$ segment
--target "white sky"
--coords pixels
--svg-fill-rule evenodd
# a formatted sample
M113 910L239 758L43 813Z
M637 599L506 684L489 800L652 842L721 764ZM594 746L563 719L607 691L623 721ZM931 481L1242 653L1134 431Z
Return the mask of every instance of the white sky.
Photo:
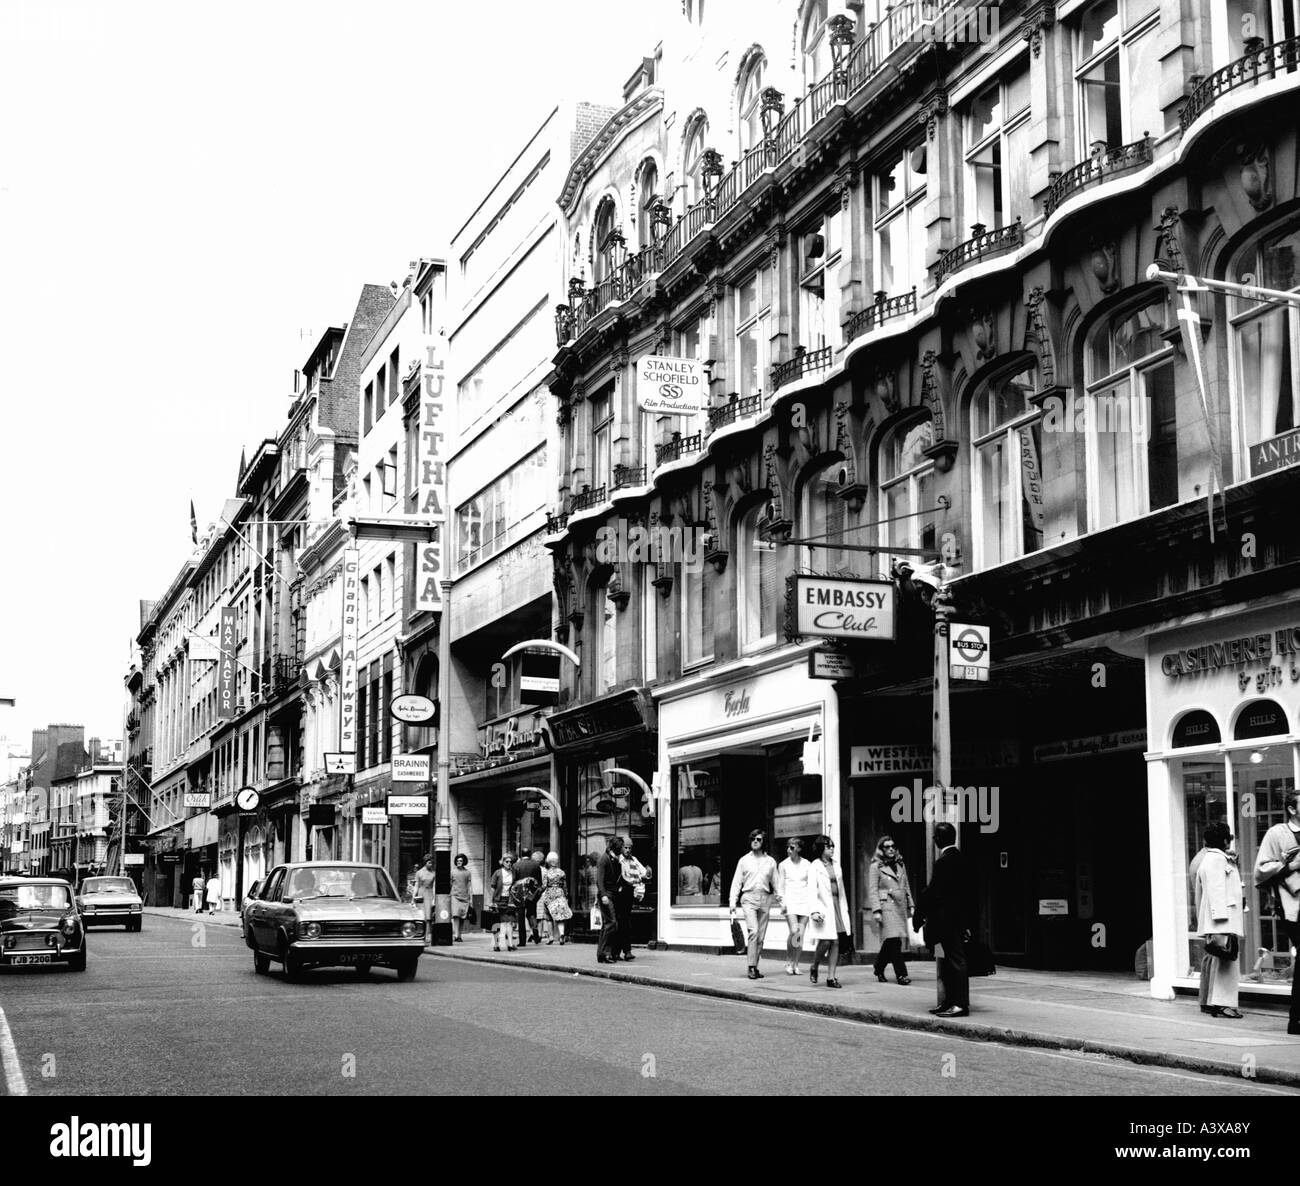
M502 0L489 4L426 0L152 0L0 0L0 658L0 696L17 697L16 708L0 707L0 735L27 744L31 730L50 722L83 723L88 736L121 737L130 638L138 631L138 600L160 598L190 552L189 499L203 529L234 489L241 449L279 432L287 412L293 374L325 327L349 319L361 284L403 280L409 259L437 254L562 95L618 104L623 83L655 43L659 0Z

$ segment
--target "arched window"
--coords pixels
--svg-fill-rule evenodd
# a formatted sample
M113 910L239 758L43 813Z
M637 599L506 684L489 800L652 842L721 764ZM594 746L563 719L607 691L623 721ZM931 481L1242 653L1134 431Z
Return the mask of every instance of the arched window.
M1246 457L1238 460L1238 476L1243 478L1277 468L1284 455L1276 438L1300 426L1297 398L1300 389L1300 309L1295 305L1228 299L1228 309L1231 320L1236 363L1233 405L1236 439L1241 442ZM1233 281L1285 291L1300 289L1300 222L1268 236L1240 261Z
M598 666L596 672L596 693L603 693L612 689L617 681L617 623L618 615L617 604L612 595L616 590L607 584L596 590L596 621Z
M637 216L638 248L649 247L653 242L653 234L651 222L651 211L657 196L659 180L657 167L653 161L648 160L643 163L639 178Z
M701 167L708 127L707 118L699 116L688 126L684 142L683 173L687 206L693 206L705 197L702 180Z
M602 199L598 206L593 224L591 246L593 253L593 281L597 285L611 274L610 238L616 226L616 210L613 200L608 197Z
M762 143L764 138L761 116L761 96L766 58L758 51L752 57L740 81L737 109L740 153L743 154L751 148Z
M816 471L804 484L802 504L803 520L801 534L805 539L826 541L822 545L804 548L804 566L815 572L839 575L851 572L853 553L842 550L840 544L862 542L856 535L847 531L859 519L840 495L845 463L841 460L833 460Z
M901 547L935 549L937 543L933 461L924 454L934 441L932 421L928 418L900 425L885 436L880 446L880 544ZM883 571L887 572L893 558L882 554L879 560ZM916 564L916 557L899 556L911 563Z
M1097 328L1090 337L1085 362L1087 385L1084 414L1087 452L1088 522L1090 531L1105 528L1178 501L1178 468L1173 348L1161 337L1168 323L1167 296L1161 291L1139 306L1122 311Z
M1039 386L1037 366L1032 364L1013 373L1003 374L984 385L971 403L973 492L976 568L989 567L1039 550L1043 545L1046 518L1041 458L1041 417L1028 398Z
M830 74L832 69L832 56L830 50L828 23L828 0L813 0L805 10L801 39L805 88L809 87Z
M766 504L757 504L741 516L737 525L737 575L739 639L742 652L752 652L771 645L776 641L777 611L780 590L778 553L775 544L761 536L759 525L767 509Z

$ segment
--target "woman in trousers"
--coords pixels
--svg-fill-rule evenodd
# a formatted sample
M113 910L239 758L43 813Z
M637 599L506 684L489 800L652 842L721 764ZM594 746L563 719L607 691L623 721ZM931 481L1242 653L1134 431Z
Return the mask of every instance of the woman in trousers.
M1207 825L1204 834L1206 850L1197 869L1198 897L1198 930L1205 936L1207 953L1228 950L1231 958L1214 958L1209 969L1208 999L1204 1007L1215 1017L1238 1019L1243 1016L1238 1010L1238 963L1241 937L1244 933L1243 889L1235 855L1226 852L1233 836L1226 823L1216 820Z
M907 985L910 981L902 954L902 943L908 933L908 925L915 908L906 868L893 837L883 836L880 841L869 867L867 883L867 905L872 914L873 925L880 930L881 946L875 962L874 971L878 981L885 982L885 965L892 964L898 984Z
M841 987L836 975L839 957L838 934L847 932L847 913L844 906L844 886L842 872L835 860L835 844L829 836L821 835L813 843L812 882L814 900L807 934L816 945L810 970L810 981L817 984L819 964L823 957L827 958L828 970L827 987L837 989Z

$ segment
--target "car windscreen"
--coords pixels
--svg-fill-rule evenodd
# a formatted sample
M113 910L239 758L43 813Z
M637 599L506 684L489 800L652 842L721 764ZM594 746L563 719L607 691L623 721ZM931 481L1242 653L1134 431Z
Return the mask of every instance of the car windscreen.
M113 892L111 893L135 893L134 884L127 878L104 877L87 879L82 883L82 894Z
M397 900L397 895L386 872L381 869L319 866L312 868L300 868L291 872L284 895L285 900L301 900L313 898L340 898L344 899L371 898Z
M67 886L32 884L0 886L0 919L12 916L20 911L35 910L66 909L72 905Z

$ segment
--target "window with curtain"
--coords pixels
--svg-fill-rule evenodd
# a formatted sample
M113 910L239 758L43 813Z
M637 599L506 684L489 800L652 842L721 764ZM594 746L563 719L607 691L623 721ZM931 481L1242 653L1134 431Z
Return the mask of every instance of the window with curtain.
M751 148L763 143L763 129L761 119L761 92L763 88L763 76L766 60L761 54L757 54L746 70L740 82L738 97L739 148L742 155Z
M776 640L778 605L782 592L779 576L779 558L775 544L763 538L759 530L759 522L766 509L765 504L758 504L741 516L737 525L737 569L738 621L741 651L747 653L773 645Z
M769 362L770 336L770 318L773 292L772 269L766 265L750 276L734 289L735 311L735 326L736 388L741 397L762 394L766 385Z
M1041 414L1028 402L1039 383L1037 366L1030 366L994 379L984 386L971 403L973 462L972 469L976 567L989 567L1039 550L1043 545L1046 515L1042 474Z
M1300 426L1295 396L1300 387L1300 308L1231 298L1227 300L1235 351L1234 415L1237 421L1237 435L1246 453L1240 476L1249 476L1268 463L1268 452L1255 447ZM1300 251L1300 222L1266 238L1239 266L1235 281L1285 291L1300 289L1300 269L1296 268Z
M698 556L693 564L682 562L679 566L681 651L683 668L707 662L713 657L714 633L712 589L705 575L706 566Z
M1085 158L1098 143L1111 148L1138 140L1148 131L1154 138L1164 131L1157 87L1153 81L1159 79L1159 51L1157 45L1160 0L1100 0L1084 12L1077 28L1075 42L1076 81L1079 95L1080 158Z
M892 430L881 442L879 471L881 475L880 510L880 544L901 547L935 549L937 543L933 461L923 452L934 443L933 424L927 416L924 420L901 425ZM887 573L894 557L882 553L878 559L880 572ZM914 564L917 557L897 556Z
M1019 216L1027 220L1031 212L1028 179L1030 116L1029 72L1027 66L1012 74L993 82L971 100L965 119L968 222L994 229L1010 224Z
M802 502L803 523L801 533L805 539L826 541L824 546L803 548L803 566L816 573L846 575L853 571L853 553L840 549L839 544L866 542L848 528L855 525L858 518L839 495L842 461L836 459L816 471L804 484Z
M840 339L840 295L838 273L842 258L842 214L837 204L814 223L800 238L800 310L799 343L810 350L830 345L838 347Z
M648 160L643 163L638 184L638 201L637 212L638 248L644 248L653 245L653 235L651 223L651 210L657 196L659 180L657 168L653 161Z
M610 587L606 585L596 591L596 625L598 633L598 649L599 661L596 677L596 693L606 692L613 688L617 680L617 628L618 612L616 602L612 599Z
M1087 383L1085 415L1089 530L1099 530L1178 501L1178 479L1173 349L1161 336L1168 322L1167 299L1163 291L1141 306L1121 312L1093 332L1085 356Z
M873 178L875 247L873 264L876 290L892 296L904 294L914 286L921 291L925 276L925 254L926 232L924 220L927 150L923 141L885 161L875 170Z

